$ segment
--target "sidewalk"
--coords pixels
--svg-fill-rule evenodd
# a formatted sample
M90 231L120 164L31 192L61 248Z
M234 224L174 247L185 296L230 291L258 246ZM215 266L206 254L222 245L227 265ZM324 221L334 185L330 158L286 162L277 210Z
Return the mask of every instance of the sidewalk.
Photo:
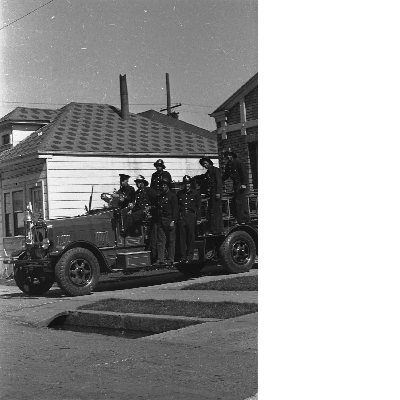
M38 305L34 307L23 307L11 310L3 315L18 322L38 327L47 327L52 320L71 311L77 310L80 306L96 302L105 299L113 298L137 300L145 300L149 299L160 300L176 300L210 302L229 302L258 303L258 292L231 292L195 290L181 290L183 287L191 285L193 281L186 281L177 283L169 283L156 286L111 291L95 292L88 296L68 297L62 297L55 299L49 299L45 297L39 298L43 301ZM196 279L196 283L233 278L239 275L225 275L221 276L203 277ZM0 286L0 294L13 293L21 293L17 287L10 287ZM240 275L258 275L258 270L251 270L250 272ZM24 299L29 299L29 297L24 297Z
M228 292L180 290L184 286L192 284L193 280L156 286L110 291L95 292L89 296L75 297L35 297L19 296L20 290L15 287L0 286L0 305L8 304L7 309L2 308L1 316L16 323L26 325L29 332L34 325L44 338L50 335L52 341L62 337L81 337L73 346L64 341L64 347L69 348L71 362L77 363L76 375L87 369L88 360L79 361L83 354L90 355L90 363L103 380L101 385L105 392L108 386L114 390L112 394L121 399L128 399L132 385L131 378L135 377L134 388L137 398L166 399L226 399L232 400L257 399L257 365L258 313L250 314L226 320L206 322L133 340L64 332L55 332L44 328L58 316L73 312L81 305L92 303L107 298L126 298L139 300L150 299L177 299L191 301L222 301L258 303L258 292ZM196 282L234 278L239 275L201 277ZM111 358L104 352L101 343L108 343L107 348L112 349L113 354ZM42 354L40 341L34 345L35 354ZM73 382L65 383L71 394L74 389ZM258 270L252 270L244 275L258 275ZM40 381L33 389L40 393ZM43 346L48 349L51 342L44 341ZM113 385L118 378L120 388ZM49 353L44 352L42 357L48 357ZM49 369L48 374L54 373Z

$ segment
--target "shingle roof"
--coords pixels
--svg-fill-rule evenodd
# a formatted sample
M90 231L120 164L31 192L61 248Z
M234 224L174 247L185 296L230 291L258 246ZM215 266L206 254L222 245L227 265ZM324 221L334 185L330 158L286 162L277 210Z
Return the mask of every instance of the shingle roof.
M64 153L112 153L120 155L126 153L151 153L164 154L168 153L185 155L208 154L217 153L217 143L213 140L172 127L155 122L130 112L129 119L124 120L120 117L119 110L109 105L86 103L70 103L59 110L56 118L50 123L30 135L13 148L1 154L0 158L4 160L17 156L35 153L49 154Z
M182 129L188 132L194 133L208 138L217 141L217 136L215 133L188 123L184 121L177 119L171 117L161 113L154 110L150 110L136 114L157 122L175 127L179 129Z
M0 123L6 121L51 121L55 118L59 111L60 110L46 109L33 108L23 107L16 107L15 109L0 119Z

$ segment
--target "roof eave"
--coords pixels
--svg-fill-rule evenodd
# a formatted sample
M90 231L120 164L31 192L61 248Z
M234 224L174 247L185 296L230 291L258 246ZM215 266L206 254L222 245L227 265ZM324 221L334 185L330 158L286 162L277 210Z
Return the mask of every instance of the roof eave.
M247 93L254 89L258 84L258 73L257 73L251 78L234 93L223 103L215 110L210 114L207 114L211 117L215 117L215 114L218 114L225 111L225 110L229 109L237 103L244 93Z
M23 154L16 155L9 158L1 159L0 160L0 169L4 169L2 168L10 165L14 165L17 161L24 162L31 160L38 159L38 151L34 152Z
M129 152L125 153L103 152L84 152L62 151L53 152L51 151L41 151L37 153L38 158L48 158L56 156L92 156L119 157L156 157L160 158L161 157L165 158L178 157L180 158L185 157L191 158L201 156L199 157L218 155L217 149L215 152L198 152L186 154L178 153L144 152Z

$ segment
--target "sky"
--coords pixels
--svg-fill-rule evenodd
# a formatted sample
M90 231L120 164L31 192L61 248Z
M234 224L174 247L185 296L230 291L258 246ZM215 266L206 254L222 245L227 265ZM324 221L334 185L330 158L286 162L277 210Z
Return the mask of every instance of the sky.
M82 102L108 104L120 107L119 74L126 75L127 79L130 112L136 113L152 109L159 111L167 106L166 73L169 74L171 105L182 103L176 110L180 119L208 130L215 130L215 121L209 115L258 71L258 5L256 0L134 0L1 0L0 28L0 117L20 106L58 109L69 102Z

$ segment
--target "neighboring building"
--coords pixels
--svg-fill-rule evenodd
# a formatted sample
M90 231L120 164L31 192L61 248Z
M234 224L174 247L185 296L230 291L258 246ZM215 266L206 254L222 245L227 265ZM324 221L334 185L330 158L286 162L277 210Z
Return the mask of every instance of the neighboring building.
M52 121L57 114L59 110L31 108L22 107L18 107L2 118L0 120L0 152L7 150L16 145L31 133L42 127Z
M119 172L131 175L131 183L133 187L136 175L142 174L150 181L151 174L155 171L153 164L157 159L162 158L174 181L180 182L184 175L197 175L205 172L199 163L199 158L206 156L213 158L218 165L217 141L183 129L154 121L150 119L103 104L71 103L58 110L39 110L18 108L0 120L0 128L3 135L10 135L10 142L3 145L4 151L0 153L1 193L0 234L0 255L6 250L8 254L22 238L24 211L30 201L36 216L41 215L45 218L67 217L84 214L93 189L92 208L102 208L105 204L99 196L104 192L109 193L119 188Z
M232 148L238 156L238 159L244 163L247 167L249 175L249 183L250 189L258 189L258 74L256 74L251 78L210 115L215 119L217 127L218 148L218 152L220 156L220 166L224 165L226 162L222 157L222 152L228 148ZM227 181L228 186L230 181Z

